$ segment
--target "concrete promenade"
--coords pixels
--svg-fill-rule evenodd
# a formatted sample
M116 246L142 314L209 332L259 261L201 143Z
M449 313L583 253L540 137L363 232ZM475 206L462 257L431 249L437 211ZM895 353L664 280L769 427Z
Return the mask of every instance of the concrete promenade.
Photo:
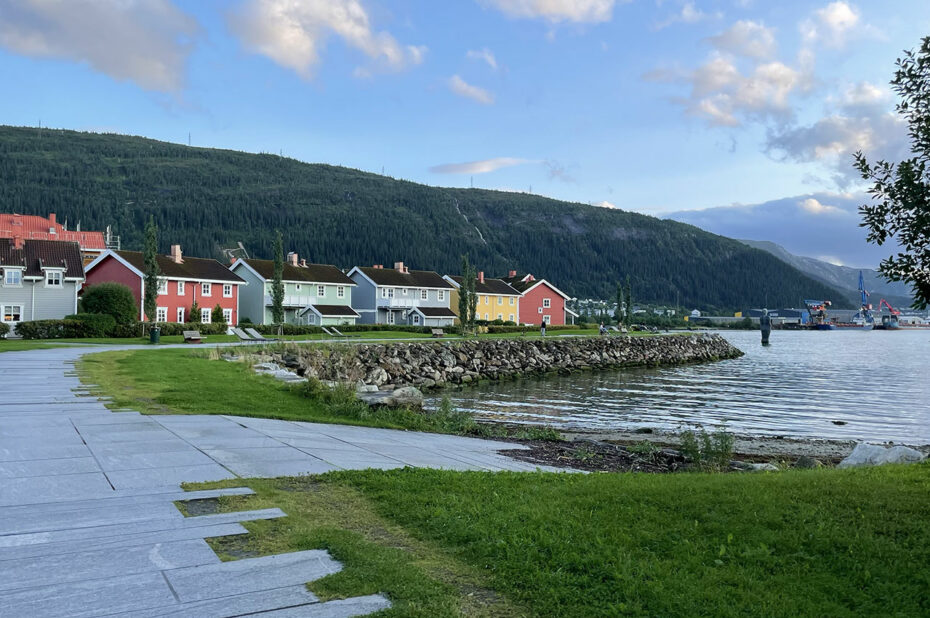
M131 411L113 412L85 390L74 373L73 362L83 354L108 349L82 347L0 353L0 595L0 617L77 616L239 616L259 613L273 618L297 616L339 617L367 614L389 606L389 601L380 595L320 603L303 585L342 568L324 551L309 551L222 563L203 539L247 532L240 522L287 516L278 509L184 517L172 502L251 492L246 487L193 493L180 491L179 483L246 477L266 477L323 473L331 470L420 466L462 470L536 470L531 466L496 453L519 445L433 434L227 416L145 416Z

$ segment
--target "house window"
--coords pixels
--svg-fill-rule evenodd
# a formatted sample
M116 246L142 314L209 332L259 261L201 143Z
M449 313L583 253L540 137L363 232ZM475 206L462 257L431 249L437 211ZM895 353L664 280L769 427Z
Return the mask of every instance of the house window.
M541 314L543 313L543 308L541 307L538 308L538 313Z
M176 315L176 319L177 323L184 323L185 321L185 309L183 308L178 308L177 311Z
M510 301L510 306L514 306L515 302L515 298L511 296L509 299Z
M489 321L489 313L486 312L484 315L484 319L485 321Z
M4 270L5 274L4 279L4 285L9 286L22 286L22 271L18 269L12 269L8 268Z
M509 321L514 322L515 320L515 315L513 314L509 314Z
M166 295L168 292L168 283L167 279L158 279L158 295Z
M317 285L317 297L325 297L325 286L321 285Z
M2 322L20 322L21 320L23 308L22 305L7 305L3 307L2 318Z
M381 288L381 297L384 298L388 298L388 288Z
M446 291L444 290L439 290L438 293L438 301L442 302L446 300Z
M544 298L543 301L543 308L550 308L551 306L551 299L547 298Z
M420 315L415 313L413 315L413 325L420 325Z
M337 298L341 299L345 297L345 287L343 286L338 286L337 289Z
M168 311L167 307L157 307L156 312L156 322L164 323L168 321L167 320Z
M485 296L484 299L484 304L486 305L490 304L490 298L489 296Z
M224 284L223 287L223 297L227 298L231 298L233 295L233 285L231 284Z
M308 323L312 325L317 323L316 322L316 315L311 312L309 313L308 314Z
M46 271L46 287L62 287L63 281L63 273L60 271Z
M182 281L177 281L177 295L183 297L185 294L185 283Z
M544 315L543 318L544 323L548 325L549 323L550 325L551 316L549 315Z
M295 284L296 291L298 291L298 293L301 289L301 284L297 283L299 284Z
M503 314L497 314L497 320L503 320Z
M207 296L211 296L212 288L212 284L208 283L201 283L201 295L205 297ZM208 321L204 323L209 323Z
M420 291L420 299L426 301L424 300L428 300L428 290L424 289Z
M402 295L407 296L409 291L408 288L403 288L402 291Z
M205 308L201 308L201 323L206 324L211 323L211 309Z
M228 309L223 309L223 313L224 321L227 324L232 324L232 309L226 308Z
M504 297L500 296L498 298L498 304L503 304L503 298Z

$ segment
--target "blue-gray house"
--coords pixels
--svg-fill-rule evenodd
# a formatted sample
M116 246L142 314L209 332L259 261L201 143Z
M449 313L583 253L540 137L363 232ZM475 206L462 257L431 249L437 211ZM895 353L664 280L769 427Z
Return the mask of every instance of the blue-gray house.
M401 262L396 262L393 269L387 269L380 265L369 267L355 267L347 274L357 285L352 297L352 307L360 315L360 323L444 327L452 326L456 315L450 308L452 285L434 271L411 270Z

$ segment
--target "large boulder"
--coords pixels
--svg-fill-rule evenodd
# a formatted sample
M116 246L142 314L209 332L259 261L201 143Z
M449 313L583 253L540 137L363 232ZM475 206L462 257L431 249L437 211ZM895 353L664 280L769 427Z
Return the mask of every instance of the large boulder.
M388 407L403 407L419 409L423 407L423 402L424 398L422 392L417 388L408 386L395 389L391 391L365 392L358 392L357 395L360 400L373 407L381 406Z
M885 447L878 445L859 443L850 454L838 464L837 468L844 468L860 466L869 466L900 463L917 463L926 458L924 454L912 448L901 446Z

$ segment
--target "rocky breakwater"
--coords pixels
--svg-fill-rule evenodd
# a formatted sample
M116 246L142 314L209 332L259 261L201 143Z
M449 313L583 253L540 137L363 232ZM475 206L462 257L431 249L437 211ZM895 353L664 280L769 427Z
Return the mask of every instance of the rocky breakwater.
M471 383L480 380L495 380L557 372L566 373L585 370L694 363L739 357L742 353L717 334L633 337L556 337L545 339L486 339L445 342L344 345L332 346L294 346L278 349L269 347L255 356L256 360L273 363L298 375L323 381L355 384L359 391L388 391L411 386L423 389Z

